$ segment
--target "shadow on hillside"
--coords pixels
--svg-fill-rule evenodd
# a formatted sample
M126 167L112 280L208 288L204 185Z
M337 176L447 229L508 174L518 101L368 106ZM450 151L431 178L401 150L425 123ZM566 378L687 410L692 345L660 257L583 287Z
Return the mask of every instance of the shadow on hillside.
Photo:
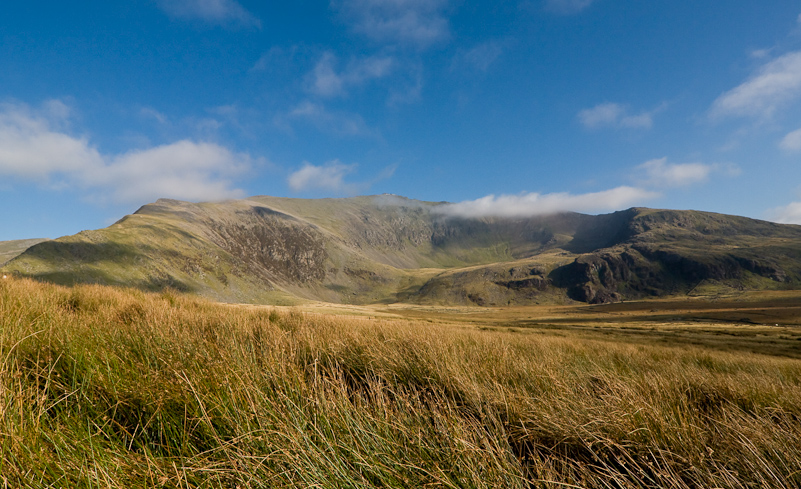
M632 233L628 226L637 214L635 208L604 215L595 216L591 219L584 219L577 227L570 242L561 247L567 251L579 254L587 253L618 244L630 238Z
M147 247L138 247L111 242L95 243L81 242L71 243L48 241L29 248L22 256L34 257L48 262L67 264L60 270L37 273L17 272L21 275L41 281L70 286L80 284L98 284L131 287L149 291L161 291L167 289L173 289L182 292L192 292L193 288L166 272L154 270L146 279L123 281L111 272L103 270L103 263L132 267L138 267L139 258L161 254L165 251Z

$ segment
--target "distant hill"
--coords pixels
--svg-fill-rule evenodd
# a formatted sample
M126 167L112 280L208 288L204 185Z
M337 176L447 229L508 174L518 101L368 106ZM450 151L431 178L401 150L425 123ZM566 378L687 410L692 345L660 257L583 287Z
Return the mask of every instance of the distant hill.
M369 196L341 199L299 199L255 197L246 200L196 204L163 199L143 207L108 228L39 243L5 265L3 270L64 284L92 282L157 290L169 287L224 301L289 304L308 299L345 303L405 302L451 304L499 305L573 301L600 303L654 296L694 293L711 288L774 289L801 287L801 227L711 213L635 208L599 216L568 213L519 219L497 218L453 218L442 212L446 203L423 202L395 196Z
M0 266L23 252L29 247L47 240L45 239L24 239L22 240L0 241Z

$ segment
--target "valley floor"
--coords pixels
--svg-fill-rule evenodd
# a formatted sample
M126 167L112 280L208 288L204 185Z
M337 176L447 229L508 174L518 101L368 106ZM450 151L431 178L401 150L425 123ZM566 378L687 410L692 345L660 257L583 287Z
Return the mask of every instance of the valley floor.
M620 343L650 344L676 347L697 346L722 351L747 352L801 359L801 291L747 291L725 296L705 297L677 297L599 305L542 305L511 307L427 306L404 304L358 306L323 303L309 303L299 306L300 310L311 313L361 317L407 319L439 324L459 325L489 331L582 338Z

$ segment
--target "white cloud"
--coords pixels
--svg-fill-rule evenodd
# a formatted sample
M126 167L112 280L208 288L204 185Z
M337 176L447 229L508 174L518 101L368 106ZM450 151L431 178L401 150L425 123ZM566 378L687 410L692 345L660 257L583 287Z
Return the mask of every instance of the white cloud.
M160 7L170 16L174 18L192 20L196 19L213 24L226 25L235 25L245 27L261 28L261 21L235 0L159 0Z
M37 111L23 105L1 105L0 110L0 173L44 183L57 174L71 174L102 167L103 159L98 151L90 145L86 137L75 137L59 132L52 127L62 123L60 117L54 117L49 106Z
M390 178L394 175L397 165L390 165L385 168L369 181L355 182L346 182L345 178L356 170L357 164L344 164L337 160L332 160L321 166L317 166L305 161L302 167L288 176L287 182L291 190L296 192L309 191L322 191L342 195L355 195L366 191L377 182Z
M357 187L353 184L349 184L344 181L345 176L355 171L356 164L347 165L343 164L338 160L333 160L322 166L315 166L308 162L304 162L302 168L292 173L288 178L288 183L291 189L297 192L309 190L325 190L332 191L336 193L349 194L355 193Z
M448 39L450 35L449 21L445 18L443 11L447 6L447 0L334 0L335 5L347 21L351 23L353 30L375 41L387 43L409 44L423 48Z
M636 169L645 175L641 184L653 187L677 187L686 186L706 181L712 173L716 173L728 176L736 176L741 172L735 165L727 164L683 163L668 163L667 157L663 158L650 160L636 167Z
M0 175L86 191L89 199L136 203L163 197L190 200L217 200L244 196L243 192L232 187L230 178L239 175L250 167L251 159L248 155L234 153L216 144L183 140L175 143L118 155L104 155L91 145L86 137L76 137L53 128L59 121L52 105L38 111L22 105L5 105L0 108Z
M546 10L562 14L574 14L583 10L593 3L595 0L545 0L545 6Z
M99 188L113 188L113 199L122 202L133 202L150 201L164 197L195 201L201 200L210 201L245 197L241 189L233 189L230 178L244 173L251 167L251 158L244 154L236 154L216 144L183 140L177 142L144 150L129 152L112 158L101 170L83 176L83 184Z
M771 221L786 224L801 224L801 202L791 202L790 204L772 209L766 212L766 218Z
M801 151L801 128L791 132L786 135L779 144L781 148L788 151L795 152Z
M336 69L337 59L333 53L326 51L318 62L310 75L309 91L320 96L328 97L340 95L345 95L347 86L359 86L370 80L382 78L390 74L395 63L393 57L383 56L375 56L351 60L342 72L338 73Z
M730 116L749 116L769 119L778 108L792 101L801 95L801 51L786 54L762 66L753 76L743 83L718 97L714 102L709 114L714 118L720 118Z
M647 161L636 168L646 174L646 183L651 186L664 187L683 186L701 182L706 180L712 171L712 166L700 163L669 164L666 157Z
M529 193L518 195L490 195L476 200L444 205L437 207L437 211L445 215L469 218L494 217L520 218L541 215L546 215L569 211L580 212L598 212L619 210L658 197L658 193L634 187L623 186L599 192L575 195L567 193L553 193L549 194Z
M590 129L605 127L632 128L650 128L653 123L653 114L662 108L661 107L654 111L631 115L623 105L615 103L603 103L589 109L584 109L578 113L578 117L581 123L586 127Z

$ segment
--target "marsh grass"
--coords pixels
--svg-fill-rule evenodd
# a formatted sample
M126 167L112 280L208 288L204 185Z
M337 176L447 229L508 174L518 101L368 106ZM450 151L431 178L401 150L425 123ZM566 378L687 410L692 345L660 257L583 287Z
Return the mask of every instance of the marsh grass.
M488 331L420 322L319 315L296 310L256 309L215 304L169 292L153 294L95 286L64 288L21 279L0 280L0 483L5 487L227 487L577 487L610 488L647 487L801 487L801 361L764 356L644 345L618 345L586 339Z

